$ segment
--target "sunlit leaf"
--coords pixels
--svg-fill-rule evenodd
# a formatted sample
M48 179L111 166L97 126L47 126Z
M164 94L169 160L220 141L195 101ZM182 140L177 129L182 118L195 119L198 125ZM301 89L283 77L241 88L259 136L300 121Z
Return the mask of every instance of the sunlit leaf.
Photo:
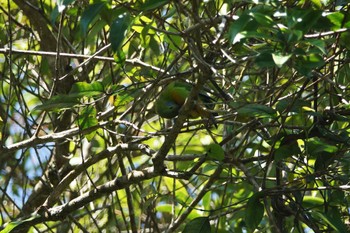
M16 222L11 222L8 224L6 226L3 230L0 231L0 233L9 233L16 227L22 223L21 221L14 221Z
M311 0L318 8L322 7L322 2L324 1L318 0Z
M127 104L134 100L134 99L131 95L127 94L120 94L122 95L117 95L116 99L114 103L114 106L118 107L123 106L126 104Z
M324 199L319 197L311 196L304 196L302 201L303 205L303 207L308 208L313 208L322 206L324 203Z
M217 168L217 165L212 163L206 163L205 166L202 167L202 170L203 174L210 175L214 173Z
M170 192L175 192L176 195L175 196L178 201L184 204L186 201L191 200L190 196L185 187L179 180L176 180L166 177L163 178L164 183ZM175 187L175 191L174 189Z
M334 12L328 13L326 17L327 17L334 26L333 27L334 31L335 30L340 29L343 23L344 18L344 14L338 11L336 12Z
M273 53L272 56L272 57L274 61L277 66L277 67L281 68L289 59L292 55L292 54L285 55L277 53Z
M104 93L104 88L102 83L100 82L86 83L88 82L76 82L78 83L74 83L69 93L70 96L75 97L92 97L100 95Z
M164 39L168 42L172 49L176 50L177 49L182 47L183 43L183 38L179 35L168 34L166 35L165 35ZM172 28L169 28L168 31L171 32L177 33L179 32Z
M17 221L13 221L6 225L6 227L0 231L0 233L9 233L13 232L12 230L18 226L24 223L32 221L35 219L40 217L38 214L37 216L33 216L29 218Z
M210 191L206 193L202 199L203 203L203 207L206 209L209 209L210 207L210 205L212 201L212 192Z
M170 213L172 212L173 208L173 206L169 204L160 204L162 205L157 205L156 208L157 211L167 213L171 214Z

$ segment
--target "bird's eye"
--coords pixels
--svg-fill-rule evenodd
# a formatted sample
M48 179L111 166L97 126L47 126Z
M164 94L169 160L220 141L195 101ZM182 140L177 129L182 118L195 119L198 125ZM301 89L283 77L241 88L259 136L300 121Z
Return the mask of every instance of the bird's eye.
M175 108L173 107L175 107L173 103L169 102L167 102L166 106L168 110L171 110Z

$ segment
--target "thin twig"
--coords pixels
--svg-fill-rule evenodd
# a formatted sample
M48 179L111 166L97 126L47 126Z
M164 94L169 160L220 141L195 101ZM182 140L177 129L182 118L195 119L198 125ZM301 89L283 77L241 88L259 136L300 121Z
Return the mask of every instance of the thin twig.
M77 54L65 53L61 52L60 55L62 57L74 58L79 59L92 59L102 61L107 61L116 63L113 57L100 56L90 55ZM133 59L127 59L124 61L128 64L132 65L136 65L147 68L151 69L158 72L167 74L168 72L158 67L151 65L140 60L140 59L135 58ZM12 49L11 52L15 54L24 54L28 55L45 56L55 56L58 54L55 52L43 51L23 50L16 49ZM0 54L9 54L10 50L9 48L0 48Z

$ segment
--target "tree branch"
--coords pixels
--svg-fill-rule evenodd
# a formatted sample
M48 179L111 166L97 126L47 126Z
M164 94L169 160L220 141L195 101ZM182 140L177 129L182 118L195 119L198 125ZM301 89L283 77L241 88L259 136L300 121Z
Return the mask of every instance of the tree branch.
M90 59L102 61L107 61L115 63L115 61L113 57L100 56L90 55L76 54L60 52L59 56L63 57L81 59ZM12 49L11 52L14 54L37 55L35 56L46 56L53 57L57 55L57 53L56 52L44 51L22 50L16 49ZM136 58L132 58L134 59L127 59L126 58L125 63L132 65L136 65L142 67L148 68L161 73L167 73L166 71L160 68L146 63ZM8 52L10 52L9 48L0 48L0 53L5 55L10 53Z

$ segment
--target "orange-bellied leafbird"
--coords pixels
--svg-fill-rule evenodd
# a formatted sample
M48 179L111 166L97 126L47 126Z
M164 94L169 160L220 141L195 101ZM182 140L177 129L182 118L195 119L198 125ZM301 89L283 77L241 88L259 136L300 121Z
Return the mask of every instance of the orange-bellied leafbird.
M176 117L178 114L180 109L186 100L190 93L192 87L191 84L182 82L175 81L167 85L161 93L155 103L156 112L157 112L159 116L170 119ZM212 98L208 96L206 92L200 92L200 93L192 109L189 113L189 118L196 118L201 117L205 118L212 119L215 114L212 109L213 109L215 105Z

